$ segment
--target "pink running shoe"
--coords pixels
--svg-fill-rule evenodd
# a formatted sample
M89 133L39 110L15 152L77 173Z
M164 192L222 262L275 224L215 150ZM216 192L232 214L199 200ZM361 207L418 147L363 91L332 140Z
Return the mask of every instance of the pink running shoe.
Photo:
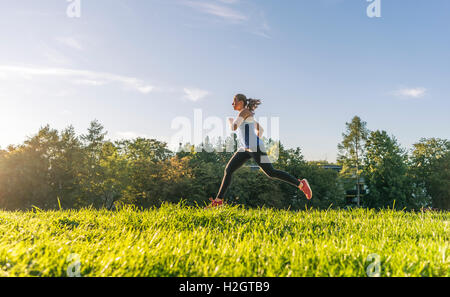
M300 182L299 189L304 192L305 195L308 200L311 200L312 196L312 191L307 180L305 179L301 180L299 180Z
M223 200L219 201L214 200L216 199L210 198L208 199L212 202L211 203L209 206L205 207L205 209L212 208L220 207L223 206Z

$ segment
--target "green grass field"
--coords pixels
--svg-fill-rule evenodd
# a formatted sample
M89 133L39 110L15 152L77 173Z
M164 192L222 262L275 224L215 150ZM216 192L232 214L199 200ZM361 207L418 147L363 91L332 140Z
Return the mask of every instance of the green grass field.
M450 276L449 265L449 225L450 214L446 212L411 213L388 210L378 211L359 209L347 211L318 211L314 210L295 212L266 209L248 210L236 207L228 207L218 210L206 210L178 205L165 205L159 209L138 211L128 208L113 212L92 210L68 211L0 212L0 276L64 276L79 270L82 276L367 276L367 270L373 275L379 272L383 276Z

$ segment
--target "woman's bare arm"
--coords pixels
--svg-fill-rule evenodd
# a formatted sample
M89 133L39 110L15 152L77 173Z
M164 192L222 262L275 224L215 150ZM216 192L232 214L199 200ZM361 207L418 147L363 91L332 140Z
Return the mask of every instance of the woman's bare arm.
M231 118L229 118L229 121L230 127L232 131L236 131L239 127L244 121L244 120L253 115L253 113L247 109L243 109L239 114L237 118L234 120Z
M257 135L260 139L261 138L264 132L264 130L261 125L257 122L255 121L257 133Z

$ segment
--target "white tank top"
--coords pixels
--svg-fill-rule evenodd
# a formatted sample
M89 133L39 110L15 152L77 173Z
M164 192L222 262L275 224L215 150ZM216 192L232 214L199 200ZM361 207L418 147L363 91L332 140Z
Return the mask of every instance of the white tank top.
M256 125L255 121L253 117L248 117L239 127L239 138L240 146L241 148L256 152L259 144L260 150L266 151L265 150L263 141L257 136L256 131Z

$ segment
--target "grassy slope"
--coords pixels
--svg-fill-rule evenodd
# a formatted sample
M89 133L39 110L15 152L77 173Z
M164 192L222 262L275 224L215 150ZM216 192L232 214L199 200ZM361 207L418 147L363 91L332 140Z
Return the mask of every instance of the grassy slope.
M208 211L165 204L161 209L140 212L129 209L114 212L90 210L45 212L0 212L0 276L66 276L68 267L74 260L68 259L69 254L77 253L81 260L81 276L366 276L366 268L375 260L367 259L368 255L376 253L381 257L381 276L449 276L449 225L450 213L406 213L387 210L379 212L361 209L349 211L310 211L292 212L265 209L249 210L234 207Z

